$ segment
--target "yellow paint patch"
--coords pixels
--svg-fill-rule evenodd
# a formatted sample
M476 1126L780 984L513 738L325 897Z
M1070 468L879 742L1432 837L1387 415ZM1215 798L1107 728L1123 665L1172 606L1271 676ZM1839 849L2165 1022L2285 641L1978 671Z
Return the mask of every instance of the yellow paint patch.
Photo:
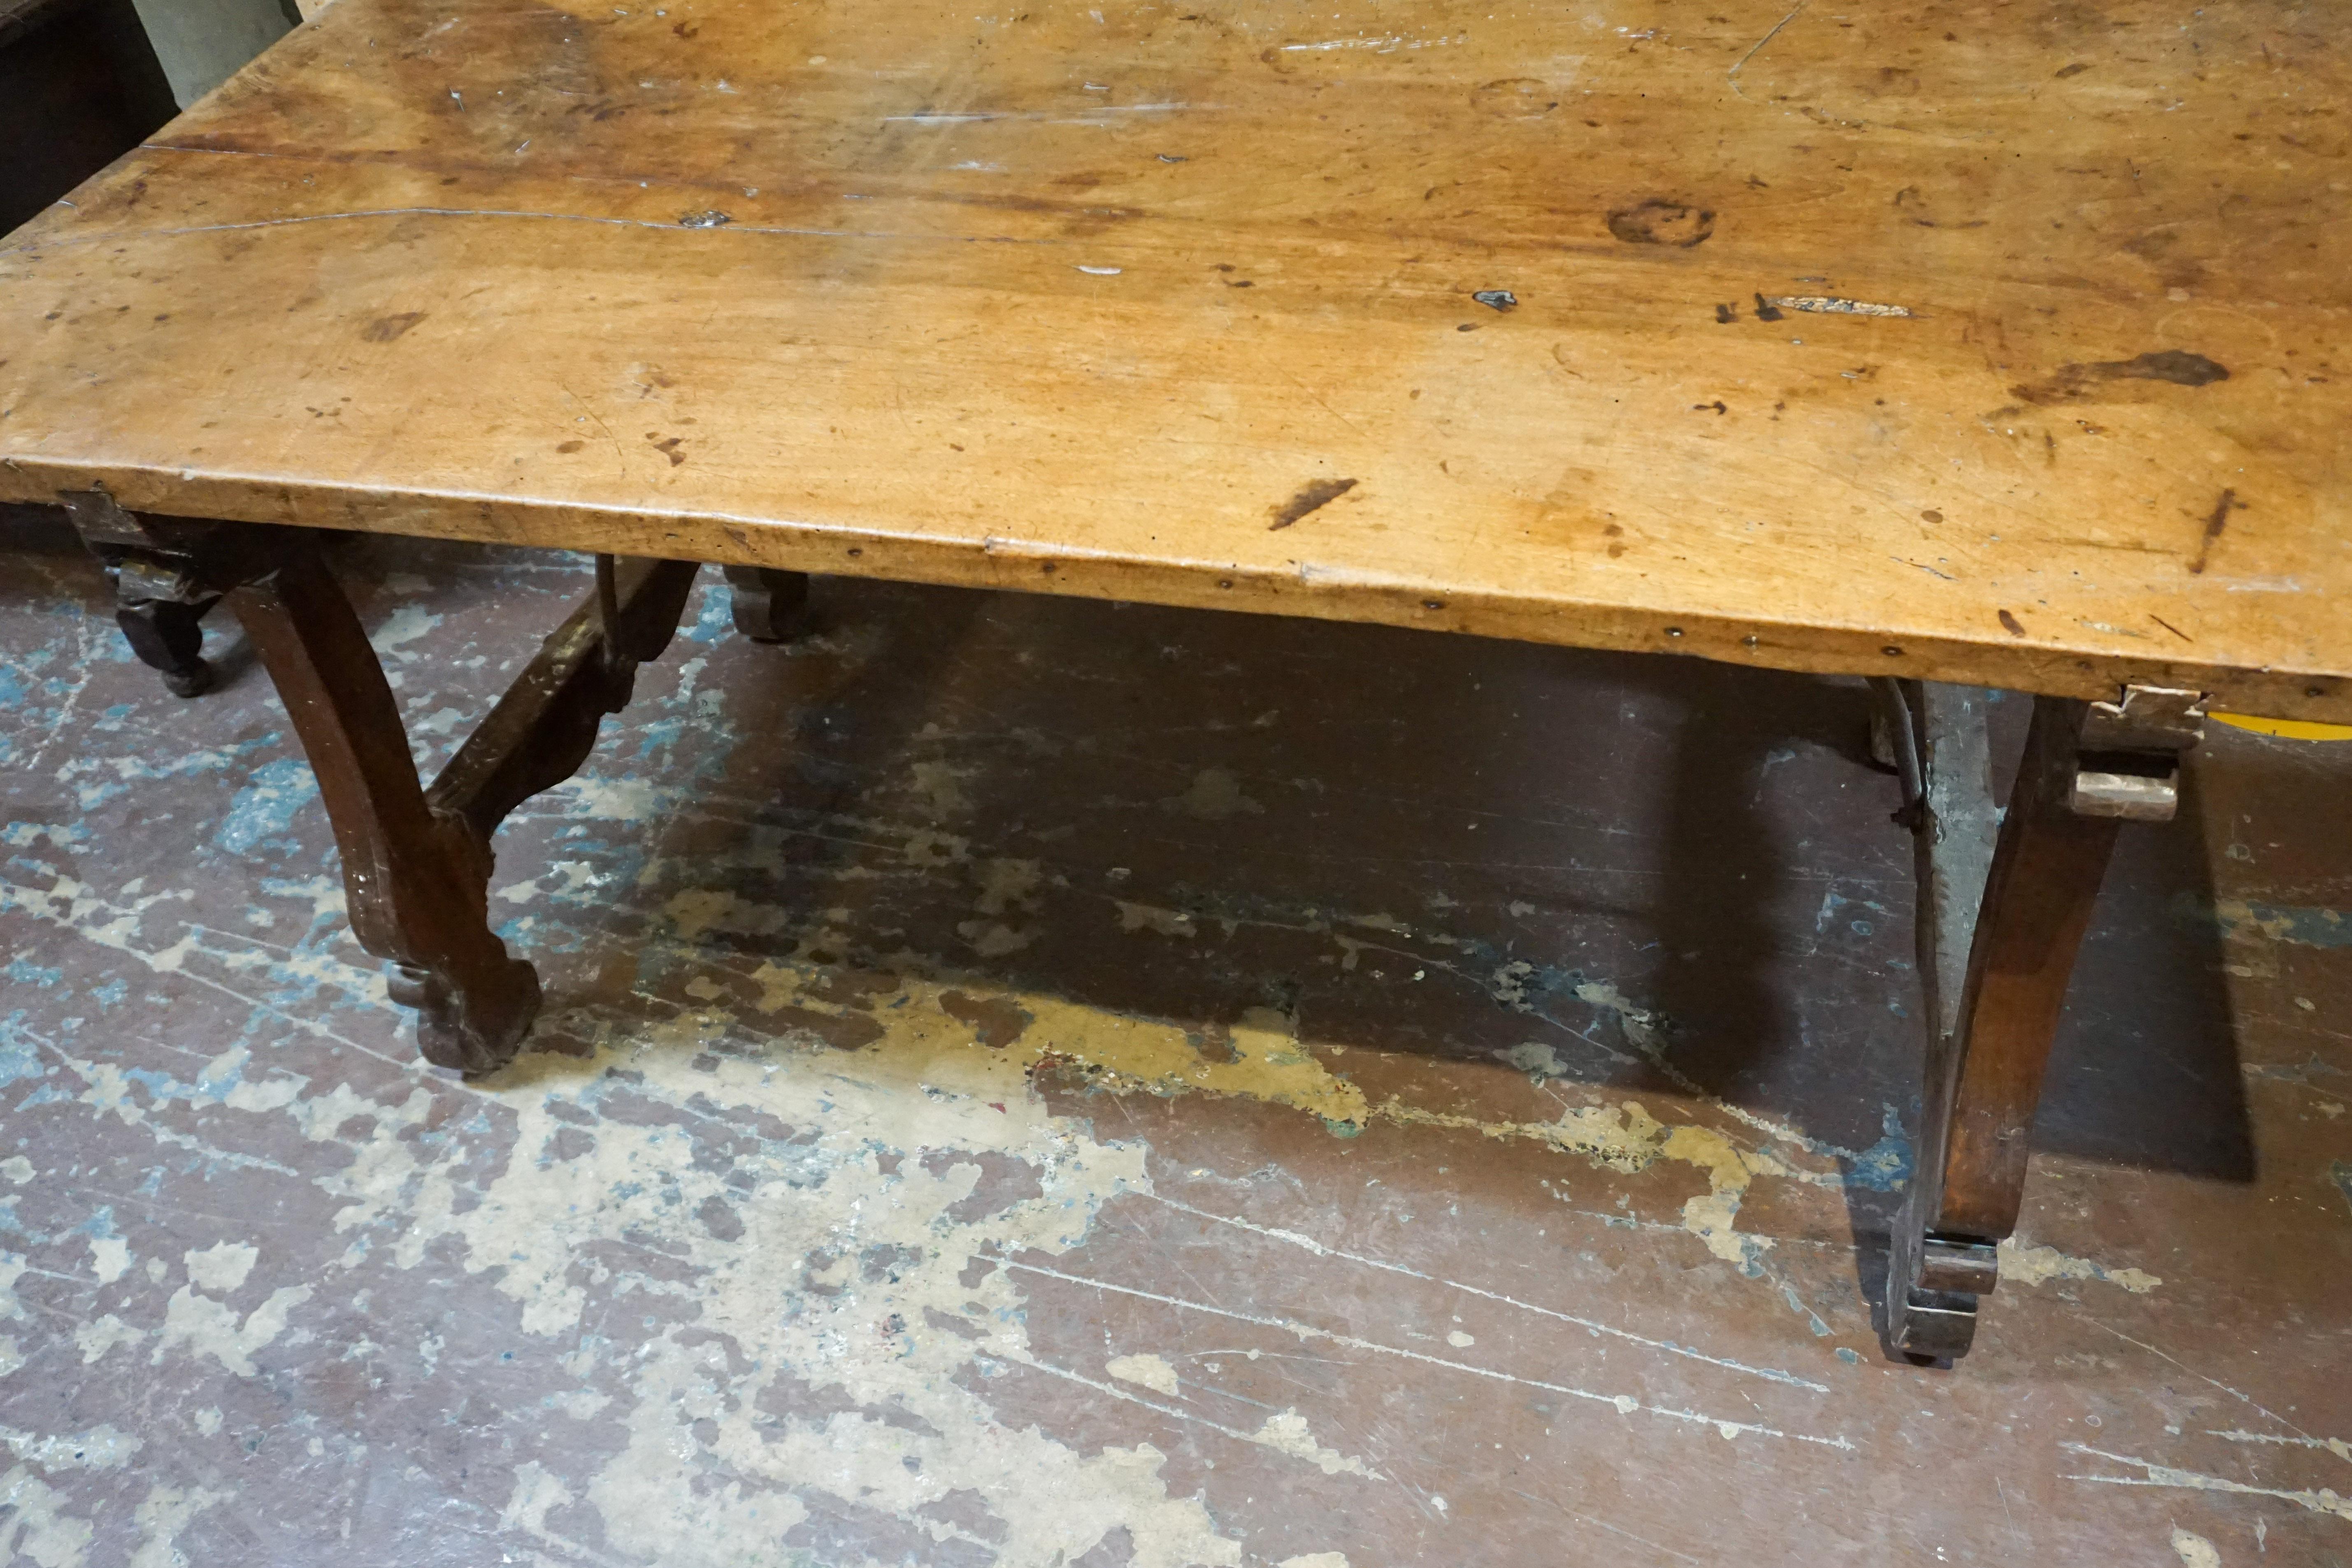
M1999 1276L2003 1284L2042 1284L2055 1279L2097 1280L2117 1286L2134 1294L2145 1294L2159 1287L2162 1279L2136 1268L2111 1268L2085 1258L2065 1255L2051 1247L2024 1243L2013 1237L1999 1244Z
M2256 733L2281 738L2309 741L2336 741L2352 740L2352 727L2315 721L2276 719L2215 711L2207 716L2218 722Z
M788 1005L810 1012L871 1018L887 1031L878 1040L846 1055L861 1062L860 1075L947 1087L986 1098L1024 1095L1028 1072L1048 1063L1079 1068L1094 1087L1113 1092L1202 1093L1239 1098L1305 1111L1346 1134L1377 1122L1470 1131L1503 1141L1529 1141L1631 1175L1663 1159L1689 1165L1706 1176L1708 1190L1685 1203L1681 1224L1716 1257L1747 1268L1772 1240L1736 1229L1736 1215L1757 1176L1804 1177L1770 1153L1742 1149L1718 1130L1688 1124L1668 1128L1637 1102L1566 1109L1551 1121L1495 1121L1388 1100L1373 1105L1356 1084L1336 1075L1297 1037L1292 1020L1272 1008L1251 1008L1230 1029L1222 1060L1202 1050L1196 1034L1173 1024L1131 1017L1041 994L1004 994L1034 1020L1007 1049L978 1047L971 1025L946 1013L940 998L951 985L918 980L850 1007L809 994L824 971L764 962L751 978L761 988L758 1010L773 1014Z

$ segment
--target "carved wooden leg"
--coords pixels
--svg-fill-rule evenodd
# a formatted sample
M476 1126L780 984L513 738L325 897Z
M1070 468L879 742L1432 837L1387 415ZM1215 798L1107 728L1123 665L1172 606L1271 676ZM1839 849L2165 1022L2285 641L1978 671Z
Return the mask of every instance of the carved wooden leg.
M1972 1342L1979 1299L1998 1284L1997 1245L2014 1231L2027 1168L2029 1133L2074 963L2122 820L2161 820L2174 809L2179 760L2200 736L2197 694L2133 688L2115 705L2038 697L2017 782L1985 863L1992 817L1982 729L1982 693L1931 686L1912 690L1911 722L1920 742L1921 971L1928 1000L1928 1063L1915 1173L1891 1243L1886 1298L1889 1344L1922 1361L1958 1357ZM1970 902L1979 904L1963 971L1957 961Z
M278 687L318 780L341 856L352 925L362 947L397 965L394 1000L418 1009L420 1048L435 1064L470 1071L488 1070L511 1057L540 1006L540 984L530 964L510 957L488 924L486 900L490 858L484 843L461 824L428 810L393 695L356 615L307 538L274 542L271 571L230 591L227 599Z
M808 574L768 567L728 565L723 570L731 593L733 622L740 634L761 642L793 641L806 632L810 624Z
M364 949L395 964L393 999L419 1010L419 1046L432 1063L476 1074L496 1068L515 1054L541 1004L540 984L530 965L509 955L488 923L490 834L516 804L575 772L593 746L602 715L626 702L638 662L660 654L676 629L697 570L694 563L599 560L599 587L547 642L429 792L420 785L393 694L357 617L305 531L133 515L96 490L68 498L86 539L135 570L176 585L181 598L199 589L225 595L273 679L316 775L342 859L352 928Z

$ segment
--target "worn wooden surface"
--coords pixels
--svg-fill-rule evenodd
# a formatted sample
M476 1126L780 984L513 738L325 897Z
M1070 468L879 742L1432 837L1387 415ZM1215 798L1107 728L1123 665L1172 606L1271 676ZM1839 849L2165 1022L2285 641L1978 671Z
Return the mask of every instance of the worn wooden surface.
M2224 707L2307 719L2352 719L2352 527L2347 527L2347 59L2327 10L2287 4L1913 6L1368 4L944 9L895 0L851 8L702 0L566 11L490 1L342 0L125 163L0 247L0 495L32 499L101 480L131 507L1325 616L2093 696L2126 679L2209 689Z

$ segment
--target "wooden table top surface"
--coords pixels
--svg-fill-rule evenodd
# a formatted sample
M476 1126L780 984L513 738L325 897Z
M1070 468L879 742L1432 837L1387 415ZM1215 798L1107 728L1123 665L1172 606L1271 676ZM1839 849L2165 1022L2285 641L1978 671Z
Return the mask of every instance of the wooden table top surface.
M686 0L562 9L515 0L343 0L0 248L0 496L34 500L96 483L149 510L659 554L1426 626L1564 643L2108 696L2126 679L2204 687L2224 708L2352 721L2352 68L2330 8L2286 3L1852 5L1729 0L1066 4Z

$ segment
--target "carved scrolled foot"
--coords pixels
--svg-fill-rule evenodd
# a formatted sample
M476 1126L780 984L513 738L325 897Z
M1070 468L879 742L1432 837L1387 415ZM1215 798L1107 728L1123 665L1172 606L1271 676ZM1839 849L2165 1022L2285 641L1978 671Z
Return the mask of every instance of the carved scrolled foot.
M1930 1290L1914 1287L1906 1290L1900 1303L1890 1301L1890 1343L1909 1359L1919 1363L1956 1361L1970 1350L1977 1321L1979 1297L1967 1292Z
M723 572L730 589L733 621L740 634L761 642L784 642L797 639L810 629L812 616L808 602L810 581L806 574L765 567L730 565Z
M530 963L506 957L478 965L461 988L448 973L410 964L395 964L388 980L388 993L396 1004L416 1010L419 1048L429 1063L475 1077L491 1072L513 1060L541 1004L541 986Z
M1966 1354L1972 1345L1980 1297L1991 1293L1998 1286L1998 1253L1996 1245L1962 1237L1900 1232L1891 1254L1887 1297L1887 1344L1915 1362L1951 1362Z

